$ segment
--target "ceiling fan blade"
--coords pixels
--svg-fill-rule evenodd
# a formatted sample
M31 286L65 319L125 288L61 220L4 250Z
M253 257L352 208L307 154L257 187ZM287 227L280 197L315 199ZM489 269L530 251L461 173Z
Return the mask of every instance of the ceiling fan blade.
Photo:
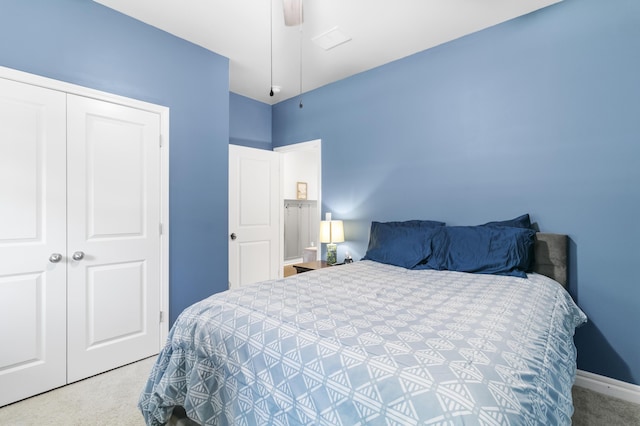
M288 26L296 26L302 24L303 22L302 0L283 0L283 6L285 25Z

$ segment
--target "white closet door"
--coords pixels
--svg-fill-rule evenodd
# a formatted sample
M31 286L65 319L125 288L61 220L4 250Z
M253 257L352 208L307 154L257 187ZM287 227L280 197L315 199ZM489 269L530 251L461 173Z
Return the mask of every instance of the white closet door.
M160 285L160 118L158 114L97 100L69 95L68 102L68 262L68 381L72 382L157 353L159 345Z
M64 257L66 240L65 157L66 132L65 119L65 94L0 78L0 406L66 384L66 266ZM61 254L60 258L50 257L56 253Z

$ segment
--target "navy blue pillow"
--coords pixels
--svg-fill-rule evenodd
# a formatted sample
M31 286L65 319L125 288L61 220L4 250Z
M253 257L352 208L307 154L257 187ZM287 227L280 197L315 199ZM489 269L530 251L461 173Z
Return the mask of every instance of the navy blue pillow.
M525 214L516 218L508 220L502 221L497 221L489 222L480 226L502 226L531 229L531 223L530 219L529 214Z
M526 278L525 271L529 270L532 260L531 254L536 234L535 230L514 227L490 226L449 226L436 229L431 241L431 258L415 269L431 269L516 276Z
M399 227L407 227L428 228L440 226L444 226L447 224L444 222L429 220L409 220L407 221L401 221L379 222L372 222L372 227L374 223L381 224L386 226Z
M428 258L431 253L430 242L433 229L444 226L442 222L416 220L404 222L372 222L368 248L363 260L370 260L411 269L424 259Z

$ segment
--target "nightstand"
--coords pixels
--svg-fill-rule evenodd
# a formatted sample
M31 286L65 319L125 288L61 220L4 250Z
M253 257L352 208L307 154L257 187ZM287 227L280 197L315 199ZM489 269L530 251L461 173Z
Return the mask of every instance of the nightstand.
M292 265L296 270L297 273L301 273L324 268L331 266L325 261L321 260L322 261L314 261L301 263Z
M306 272L313 270L342 265L346 263L336 263L330 266L326 261L323 260L319 261L314 261L290 265L295 268L297 273L301 273Z

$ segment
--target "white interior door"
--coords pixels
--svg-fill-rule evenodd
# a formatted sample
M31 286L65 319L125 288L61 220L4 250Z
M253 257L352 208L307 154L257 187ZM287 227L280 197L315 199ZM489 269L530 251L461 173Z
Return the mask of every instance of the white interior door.
M74 381L158 353L160 310L160 116L155 113L93 99L68 95L68 329L68 382Z
M65 94L0 78L0 406L66 384L66 269L64 256L66 239L65 148L66 141L65 116ZM61 256L50 258L55 252Z
M281 277L280 259L281 255L280 242L280 161L279 154L275 152L231 145L229 149L229 282L230 288Z

